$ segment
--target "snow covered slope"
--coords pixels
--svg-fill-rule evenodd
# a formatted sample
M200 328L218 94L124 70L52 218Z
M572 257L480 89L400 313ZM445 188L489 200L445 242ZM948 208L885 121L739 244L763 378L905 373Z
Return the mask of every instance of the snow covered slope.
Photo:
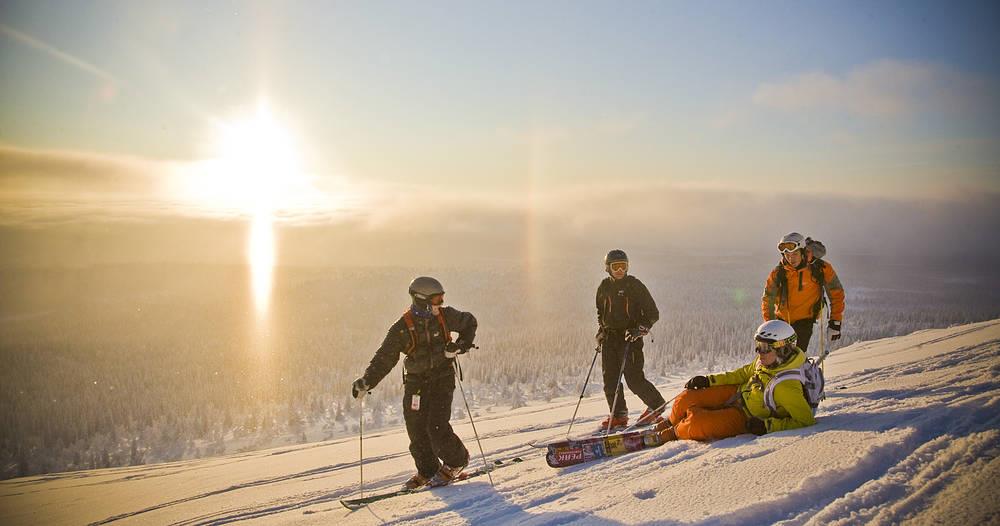
M1000 319L966 326L921 331L908 336L856 344L839 350L827 360L828 398L820 408L817 426L763 436L744 435L708 444L680 441L649 450L561 470L546 467L542 450L525 445L530 441L564 432L577 399L561 399L500 414L482 413L476 423L488 457L501 458L519 454L527 461L493 473L494 489L485 476L436 491L392 499L349 513L337 500L358 494L358 441L349 439L186 462L42 476L0 482L0 524L223 524L243 521L258 524L518 524L522 526L549 524L892 524L908 521L918 524L999 524L1000 512ZM404 430L396 429L365 437L367 490L396 486L412 473ZM602 394L587 396L581 408L582 428L591 427L606 409ZM480 462L468 422L453 424ZM683 379L659 387L668 398L680 391ZM637 399L629 398L632 409L640 409Z

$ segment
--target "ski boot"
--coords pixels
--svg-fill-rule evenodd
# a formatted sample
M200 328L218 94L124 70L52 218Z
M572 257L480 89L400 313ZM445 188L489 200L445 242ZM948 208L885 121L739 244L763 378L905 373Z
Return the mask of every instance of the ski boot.
M451 467L443 463L438 471L429 481L427 485L431 487L438 487L448 485L459 477L466 466Z
M669 420L661 419L654 428L658 435L662 443L677 440L676 434L672 424Z
M664 409L652 410L647 408L642 414L636 422L635 426L653 425L657 424L663 420L662 415Z
M424 486L428 484L431 479L422 475L419 473L417 473L404 483L403 488L407 490L414 490Z
M628 423L628 418L626 414L625 416L621 416L607 417L601 422L600 427L596 430L599 432L613 432L627 427Z

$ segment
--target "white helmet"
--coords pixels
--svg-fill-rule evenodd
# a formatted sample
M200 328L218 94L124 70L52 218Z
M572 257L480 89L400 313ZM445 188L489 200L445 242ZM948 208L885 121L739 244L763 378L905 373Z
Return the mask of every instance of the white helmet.
M782 320L771 320L761 324L757 329L755 335L755 340L768 343L781 342L788 344L795 344L797 340L796 334L792 326Z
M804 249L806 245L805 237L801 234L796 232L792 232L783 236L778 243L778 249L780 253L795 252L793 251Z

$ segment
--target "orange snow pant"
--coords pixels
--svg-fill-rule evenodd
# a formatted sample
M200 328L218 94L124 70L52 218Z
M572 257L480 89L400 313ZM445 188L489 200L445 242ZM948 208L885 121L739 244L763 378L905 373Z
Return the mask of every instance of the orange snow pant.
M696 390L688 389L682 392L674 402L669 419L677 438L706 441L725 438L745 433L747 418L742 409L737 405L732 405L737 396L738 385L722 385Z

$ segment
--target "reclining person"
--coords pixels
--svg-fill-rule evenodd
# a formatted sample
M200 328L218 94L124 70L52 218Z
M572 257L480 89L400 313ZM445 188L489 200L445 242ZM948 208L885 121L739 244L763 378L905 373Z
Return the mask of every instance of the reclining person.
M771 387L774 410L769 409L765 401L769 385L779 372L800 368L806 359L805 355L796 345L796 332L786 321L772 320L760 325L755 334L756 357L751 363L729 372L691 378L686 384L686 388L674 402L669 419L658 426L661 438L665 441L680 439L707 441L725 438L749 432L759 436L771 432L805 427L815 424L813 410L804 395L801 381L778 381Z

